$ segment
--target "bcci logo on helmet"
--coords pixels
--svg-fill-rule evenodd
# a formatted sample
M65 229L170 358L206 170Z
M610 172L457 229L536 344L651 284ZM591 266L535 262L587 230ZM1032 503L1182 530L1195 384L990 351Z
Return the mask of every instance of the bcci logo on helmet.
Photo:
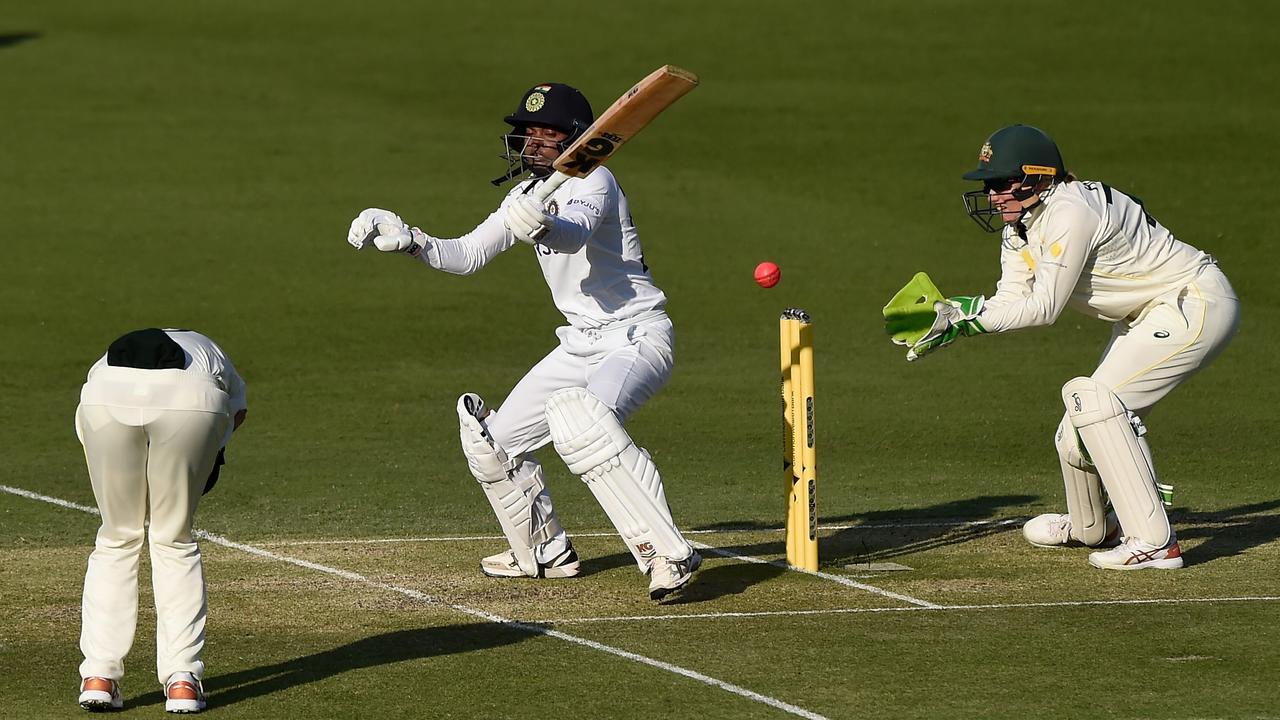
M989 163L993 155L993 150L990 142L985 142L981 148L978 158L980 163Z
M527 97L525 104L526 111L531 112L536 112L544 106L546 100L545 95L541 92L533 92Z

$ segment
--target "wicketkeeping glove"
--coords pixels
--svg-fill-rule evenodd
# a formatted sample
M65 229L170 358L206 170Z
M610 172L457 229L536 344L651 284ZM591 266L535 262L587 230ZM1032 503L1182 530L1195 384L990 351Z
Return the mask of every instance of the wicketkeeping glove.
M909 349L906 359L910 362L918 359L953 342L961 336L974 336L988 332L978 319L985 301L985 296L958 296L934 302L935 320L928 333Z
M554 227L557 218L546 213L541 204L534 198L528 195L522 195L517 198L507 205L504 221L506 226L518 240L531 244L535 243Z

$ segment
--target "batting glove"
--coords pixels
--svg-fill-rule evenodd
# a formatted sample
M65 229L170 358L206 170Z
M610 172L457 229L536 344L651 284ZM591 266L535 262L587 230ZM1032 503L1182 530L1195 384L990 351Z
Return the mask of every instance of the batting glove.
M934 302L936 318L929 332L909 349L906 359L911 362L950 344L962 336L974 336L988 332L978 319L985 302L985 296L959 296Z
M504 221L506 226L518 240L531 244L535 243L543 237L554 227L556 220L554 216L547 214L540 203L532 197L527 195L522 195L507 205Z
M412 243L412 235L408 227L399 216L392 212L376 208L368 208L360 213L352 222L348 234L348 242L357 249L362 249L372 242L380 251L407 251Z

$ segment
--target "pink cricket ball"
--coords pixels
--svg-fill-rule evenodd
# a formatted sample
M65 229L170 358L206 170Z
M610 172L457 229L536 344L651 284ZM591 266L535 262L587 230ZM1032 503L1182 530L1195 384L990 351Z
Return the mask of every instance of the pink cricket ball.
M765 288L773 288L780 280L781 274L779 266L772 262L765 261L757 265L754 272L754 278L757 284Z

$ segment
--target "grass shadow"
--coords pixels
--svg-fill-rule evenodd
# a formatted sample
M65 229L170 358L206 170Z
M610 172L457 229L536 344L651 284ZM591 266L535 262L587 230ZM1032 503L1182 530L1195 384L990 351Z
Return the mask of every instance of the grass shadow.
M1203 542L1184 555L1188 565L1206 564L1224 558L1237 556L1252 548L1273 542L1280 538L1280 515L1274 512L1280 505L1280 499L1266 502L1249 504L1214 512L1199 512L1173 513L1170 518L1180 539L1205 538Z
M999 520L1014 520L1006 515L1006 508L1023 506L1039 498L1031 495L990 495L958 500L925 507L821 517L822 525L848 525L820 538L820 557L823 570L851 563L879 561L973 541L1017 529L1021 526L1020 518L1003 524ZM731 546L736 553L759 557L785 555L785 539L780 532L777 541ZM752 523L725 522L706 529L777 529Z
M32 40L39 39L42 35L36 32L19 32L13 33L0 34L0 49L17 45Z
M397 631L364 638L336 648L271 664L205 678L210 708L218 708L326 679L348 671L419 659L481 650L511 644L535 637L527 631L492 623L467 624ZM127 706L144 706L164 703L162 692L154 691L127 701Z

